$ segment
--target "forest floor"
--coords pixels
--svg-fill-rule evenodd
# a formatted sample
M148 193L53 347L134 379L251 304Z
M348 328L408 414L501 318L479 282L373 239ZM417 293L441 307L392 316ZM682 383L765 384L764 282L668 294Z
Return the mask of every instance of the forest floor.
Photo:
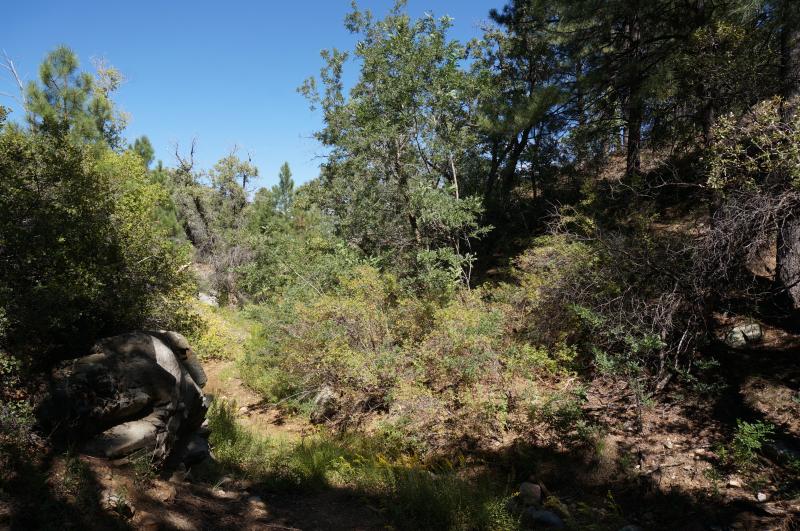
M800 339L778 328L765 325L763 342L740 350L722 349L714 355L720 363L702 372L701 379L670 383L660 396L639 404L629 383L615 378L596 378L587 384L583 413L592 424L604 428L592 445L566 445L552 434L510 434L495 448L479 451L459 472L461 477L507 485L505 494L513 500L517 485L531 474L552 496L551 508L561 514L572 529L619 529L628 524L643 529L800 529L800 463L797 450L800 439L800 365L797 361ZM399 522L391 513L392 495L375 495L345 483L319 481L284 490L244 474L196 469L156 475L134 460L110 461L64 453L42 467L48 473L28 478L29 499L16 507L0 505L0 531L10 512L29 513L31 523L42 521L36 511L51 511L59 529L285 530L361 530L394 528ZM241 321L231 323L233 345L225 345L230 356L203 360L208 379L205 390L218 401L232 405L237 424L275 448L295 448L313 440L320 428L265 402L241 380L237 358L244 352L247 335ZM720 466L720 453L731 447L735 434L732 429L738 419L770 421L776 428L774 439L748 469ZM17 529L38 529L42 526L24 524Z

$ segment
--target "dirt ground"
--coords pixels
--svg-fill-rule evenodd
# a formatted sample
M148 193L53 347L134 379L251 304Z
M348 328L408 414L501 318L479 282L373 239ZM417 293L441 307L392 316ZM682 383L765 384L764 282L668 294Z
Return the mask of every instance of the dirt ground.
M169 479L159 478L153 480L146 486L136 485L134 472L129 466L81 456L97 480L100 491L105 493L126 492L134 512L129 522L134 528L148 531L163 530L197 531L228 530L369 530L386 529L386 524L377 511L355 494L345 490L331 489L318 492L305 492L301 495L284 495L260 492L257 487L243 481L229 481L219 485L210 485L182 480L178 474ZM209 380L205 390L219 398L236 401L240 421L253 428L276 437L298 439L308 430L308 425L296 422L287 422L273 409L264 406L256 394L245 387L236 376L232 362L214 360L203 363Z

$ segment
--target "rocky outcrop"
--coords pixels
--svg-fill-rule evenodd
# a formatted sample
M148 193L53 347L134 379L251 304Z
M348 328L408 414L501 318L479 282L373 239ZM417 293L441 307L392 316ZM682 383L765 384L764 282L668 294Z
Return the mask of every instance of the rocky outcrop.
M46 403L44 417L54 426L83 441L83 451L91 455L113 458L125 456L138 450L145 450L151 453L154 462L163 462L173 452L183 452L177 448L179 442L190 441L203 422L207 408L207 400L202 391L206 377L186 338L177 333L168 331L146 331L125 334L102 339L95 344L89 355L64 363L54 372L51 399Z

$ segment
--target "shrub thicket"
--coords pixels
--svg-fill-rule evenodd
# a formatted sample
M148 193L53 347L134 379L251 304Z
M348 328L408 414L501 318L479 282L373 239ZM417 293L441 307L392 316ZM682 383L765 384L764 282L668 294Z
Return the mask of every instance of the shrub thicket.
M67 137L23 132L10 128L0 133L0 309L3 346L15 355L40 358L53 353L73 354L101 335L146 326L188 330L194 323L186 303L193 295L193 281L188 268L191 258L187 249L173 243L157 220L156 208L168 200L165 190L149 178L140 158L131 153L117 154L102 146L76 144Z

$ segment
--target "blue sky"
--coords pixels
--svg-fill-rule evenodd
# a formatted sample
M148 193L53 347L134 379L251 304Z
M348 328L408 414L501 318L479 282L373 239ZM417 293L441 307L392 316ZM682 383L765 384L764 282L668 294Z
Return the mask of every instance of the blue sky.
M274 185L281 163L288 160L297 183L316 177L322 149L310 135L320 127L320 112L311 112L305 99L294 91L308 75L317 74L322 63L318 52L325 48L351 49L354 39L341 24L350 7L350 0L316 0L303 2L247 1L231 0L224 2L154 0L134 2L49 0L45 1L12 2L3 8L4 23L0 46L13 59L24 80L36 79L39 64L49 50L62 43L71 46L79 55L82 67L90 70L92 57L104 57L128 78L115 100L132 117L125 136L130 140L145 133L153 142L158 158L172 166L175 142L184 147L197 137L196 165L206 169L237 145L242 154L250 153L263 176L257 186ZM479 35L479 26L487 20L489 9L502 6L503 0L409 0L407 10L415 18L429 11L438 16L447 14L455 18L451 36L463 41ZM358 5L381 17L391 6L392 0L362 0ZM0 93L15 90L11 80L0 70ZM14 108L14 101L0 96L0 104ZM354 78L356 65L350 64L345 77ZM11 118L22 116L16 108Z

